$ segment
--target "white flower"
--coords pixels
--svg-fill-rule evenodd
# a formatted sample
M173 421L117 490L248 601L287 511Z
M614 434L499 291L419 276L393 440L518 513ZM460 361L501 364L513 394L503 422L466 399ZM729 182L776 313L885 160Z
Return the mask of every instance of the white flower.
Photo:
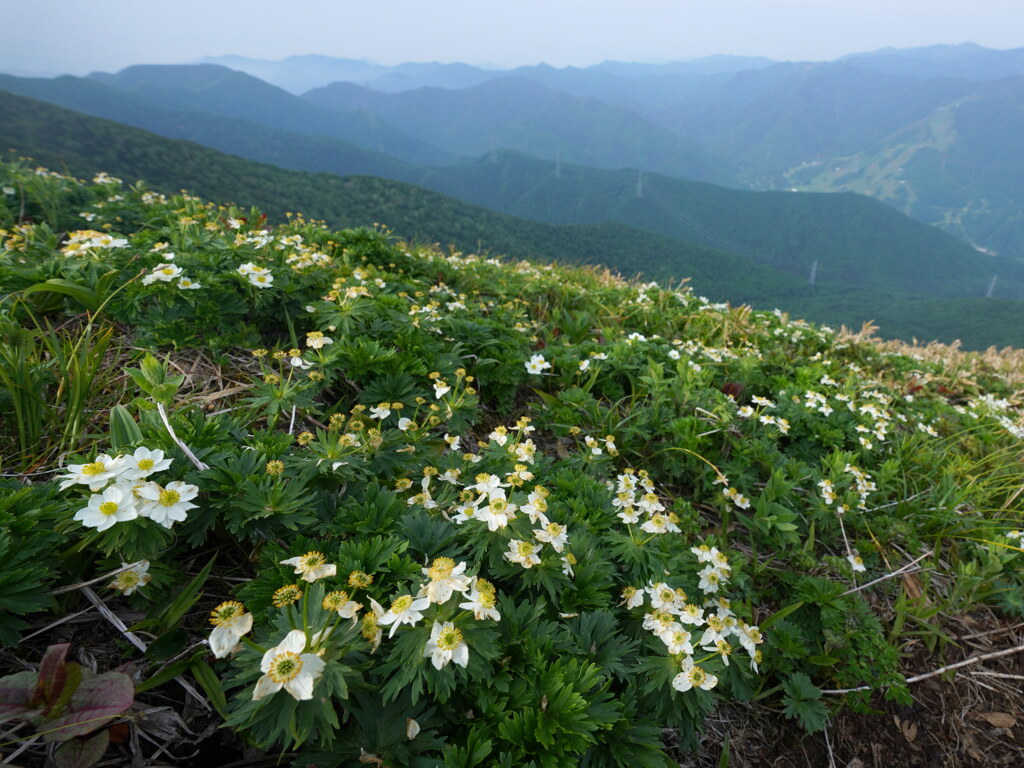
M567 527L553 522L549 522L542 528L534 530L534 535L537 540L544 543L550 543L556 552L561 553L567 541Z
M171 464L172 460L164 457L163 450L153 450L143 447L138 447L132 455L123 457L124 465L122 472L123 479L134 481L148 477L152 473L167 470Z
M435 668L439 670L452 661L463 668L468 664L468 647L463 638L461 631L450 622L439 623L435 622L432 627L431 634L426 644L423 655L430 658Z
M469 589L472 582L471 578L463 574L467 566L465 562L456 563L451 558L439 557L434 559L430 567L422 569L423 574L431 580L420 590L419 597L426 596L430 602L440 604L447 602L455 591L464 593Z
M320 331L313 331L307 333L306 343L308 347L315 349L322 349L323 347L334 343L332 339L326 336Z
M125 468L125 463L122 455L112 458L106 454L99 454L92 463L67 466L69 474L61 477L60 489L63 490L72 485L79 484L87 485L91 491L96 492L105 486L109 480L118 476Z
M369 412L370 418L380 419L382 420L388 417L391 413L389 403L382 403L377 406L372 407Z
M196 290L202 288L202 284L197 283L186 277L182 276L177 283L180 290Z
M147 275L142 280L142 285L149 285L156 281L169 282L181 276L183 271L181 267L168 263L162 263L157 266Z
M847 559L851 566L854 572L865 572L866 568L862 558L858 555L850 553L847 557Z
M544 356L538 353L533 355L530 360L524 363L527 371L532 374L540 374L545 370L551 368L551 364L545 360Z
M717 593L720 584L727 580L728 574L720 568L710 564L698 573L700 580L698 586L700 590L706 593Z
M385 626L391 624L389 638L393 636L401 624L407 623L411 626L416 624L423 616L422 612L429 607L430 601L426 597L420 598L415 598L411 595L404 595L395 599L388 610L376 620L379 625Z
M644 602L644 590L632 586L628 586L622 590L622 597L625 602L626 607L630 609L643 606Z
M677 690L684 692L696 687L705 690L709 690L717 685L717 677L705 671L694 663L692 658L686 657L683 661L683 670L672 680L672 686Z
M258 700L283 688L297 700L311 700L313 696L313 686L323 672L324 661L314 654L301 652L306 648L307 640L306 634L301 630L296 629L289 632L281 643L265 653L261 662L261 670L265 673L258 681L253 692L253 700Z
M209 639L209 644L216 658L225 658L235 649L241 637L251 631L253 623L253 615L245 612L243 604L236 601L225 601L211 611L210 621L214 628Z
M436 399L440 399L443 395L450 391L451 387L444 382L440 380L436 380L433 385L434 390Z
M504 496L491 496L488 506L481 507L476 513L476 518L487 523L489 531L494 532L501 528L505 528L516 516L515 511L518 506L508 503Z
M336 576L337 565L327 563L324 555L319 552L311 551L303 555L280 561L281 565L294 566L294 574L301 574L301 578L311 583L321 578Z
M172 527L173 523L183 521L187 518L187 510L197 507L191 501L198 493L198 487L179 481L172 481L162 488L159 484L152 482L147 483L136 491L137 495L151 503L144 506L140 511L141 516L149 518L168 529Z
M405 417L401 417L398 421L398 428L402 431L406 431L413 426L414 426L414 422L409 418Z
M466 602L460 603L458 607L472 611L476 620L492 619L496 621L500 620L500 614L496 607L496 594L493 586L484 580L477 579L468 595Z
M77 511L73 519L81 522L83 526L97 529L97 531L105 531L117 523L135 519L139 516L134 497L130 490L122 486L116 485L107 488L100 494L94 494L90 498L87 506Z
M269 288L273 282L273 275L268 272L262 272L258 273L250 273L246 276L250 284L260 288Z
M314 363L310 361L306 361L300 356L296 355L289 358L290 365L301 370L307 370L313 367Z
M148 560L142 560L130 565L122 562L123 571L117 574L109 586L119 591L126 596L133 594L136 590L150 582L152 578L148 571L150 564Z
M509 562L521 564L523 568L529 569L534 565L539 565L541 561L539 557L535 554L538 548L537 545L527 541L512 539L509 543L509 550L505 553L505 557Z

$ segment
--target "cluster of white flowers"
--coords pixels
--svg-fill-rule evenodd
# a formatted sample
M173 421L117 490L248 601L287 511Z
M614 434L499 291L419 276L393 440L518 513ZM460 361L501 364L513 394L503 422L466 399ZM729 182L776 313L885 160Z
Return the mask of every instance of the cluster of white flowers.
M91 252L128 247L128 239L120 238L110 234L93 230L80 230L69 233L67 242L60 250L67 256L87 254Z
M711 657L720 656L723 664L727 665L734 649L729 639L734 638L750 657L751 667L756 671L761 660L761 652L757 647L765 640L759 628L736 618L727 599L717 596L718 589L727 582L730 574L730 567L727 557L715 547L701 545L690 549L705 567L699 572L700 582L698 587L705 595L704 607L690 602L685 591L664 581L649 583L644 587L627 586L622 593L623 603L630 609L649 606L650 610L643 617L643 628L651 632L665 644L668 653L679 660L681 670L672 681L672 686L682 692L695 688L709 690L717 684L717 678L699 665ZM694 659L697 647L707 654L702 660Z
M272 284L274 279L273 275L268 268L256 265L252 262L248 262L241 265L237 268L237 273L246 278L251 285L260 288L269 288Z
M278 250L291 250L284 260L293 270L299 271L309 268L321 268L331 266L332 258L327 254L321 252L316 249L305 244L301 235L295 234L279 237L277 242L273 247Z
M1019 412L1008 399L995 397L987 392L969 401L967 408L956 406L957 411L977 419L983 415L988 415L995 419L1006 432L1017 439L1024 440L1024 427Z
M836 484L847 485L848 481L842 478L834 481L826 478L818 482L820 497L825 506L833 507L839 523L847 553L846 558L854 572L865 572L866 567L860 555L851 547L846 534L843 516L849 509L849 503L853 499L844 497L840 502L840 493L836 488ZM857 467L847 463L844 468L844 474L851 476L853 481L848 490L856 496L856 508L861 511L867 511L867 497L878 488L870 475Z
M154 473L165 470L171 465L171 459L165 458L162 451L138 447L132 455L111 457L101 453L92 462L68 466L68 474L59 478L62 490L75 485L86 485L92 493L86 506L77 511L74 518L85 526L104 532L118 523L146 517L168 529L175 523L186 519L188 510L197 507L191 501L198 493L198 487L179 481L172 481L164 486L147 478Z
M654 484L646 470L635 471L628 468L624 473L619 474L614 485L609 484L609 490L615 490L615 496L611 503L614 508L618 509L617 515L622 522L628 525L638 525L641 531L654 535L681 532L678 526L679 518L674 512L667 512L656 493Z
M177 279L179 289L186 290L193 290L201 288L201 284L193 281L184 275L182 268L172 263L161 263L152 269L150 273L146 275L142 278L142 284L148 286L158 281L163 282L171 282ZM174 253L166 253L164 258L174 258Z
M596 438L587 434L584 438L584 443L591 456L601 456L606 451L612 456L617 456L618 452L614 436L608 435L603 438Z

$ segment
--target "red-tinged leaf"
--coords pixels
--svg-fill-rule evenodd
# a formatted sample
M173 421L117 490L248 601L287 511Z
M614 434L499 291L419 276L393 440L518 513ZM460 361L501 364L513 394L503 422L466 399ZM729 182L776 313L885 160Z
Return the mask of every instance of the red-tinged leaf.
M129 708L134 700L134 687L130 679L122 673L111 672L84 679L73 696L67 712L51 724L52 731L44 736L44 741L59 742L92 732Z
M62 688L45 713L46 718L55 718L63 714L80 684L83 676L83 669L78 663L70 662L65 665L64 672L65 680Z
M31 699L36 686L37 678L36 672L26 671L0 678L0 724L31 710Z
M33 704L40 706L49 711L64 688L66 680L66 656L71 644L64 643L48 646L40 665L37 684L33 700Z
M89 738L83 739L71 739L58 748L54 754L54 764L59 768L88 768L98 762L103 756L107 749L110 739L108 731L104 730Z

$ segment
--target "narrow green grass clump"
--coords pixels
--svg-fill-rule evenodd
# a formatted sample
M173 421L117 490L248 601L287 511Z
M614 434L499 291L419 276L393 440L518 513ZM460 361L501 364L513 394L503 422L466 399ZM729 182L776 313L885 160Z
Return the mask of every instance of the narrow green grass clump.
M381 228L333 232L298 215L273 229L259 212L153 193L102 174L89 183L23 165L0 165L0 443L0 643L14 646L25 628L80 610L79 583L99 577L114 613L136 611L139 646L104 649L137 664L136 697L188 677L228 726L253 748L297 753L295 764L425 766L666 766L663 728L676 728L682 745L696 748L703 719L721 700L766 701L813 732L841 705L866 708L872 691L907 702L903 654L911 643L938 658L948 642L939 619L979 608L1021 616L1021 411L1013 386L996 369L952 370L938 360L899 354L773 313L713 304L689 291L628 282L599 271L500 260L400 243ZM863 687L851 696L825 697L821 691ZM40 658L29 643L16 651L30 663Z

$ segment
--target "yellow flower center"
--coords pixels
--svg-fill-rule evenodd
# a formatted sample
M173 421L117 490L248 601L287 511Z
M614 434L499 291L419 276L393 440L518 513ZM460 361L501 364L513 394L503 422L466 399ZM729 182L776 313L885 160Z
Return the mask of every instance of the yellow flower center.
M338 590L328 593L324 598L322 602L322 606L325 610L332 611L336 611L350 599L347 592Z
M535 547L530 542L526 541L521 541L518 546L517 550L519 555L525 557L532 555L534 551Z
M365 572L359 571L354 571L349 574L348 582L349 586L356 588L366 588L373 584L373 577Z
M147 458L143 458L138 461L138 468L141 470L147 470L152 469L155 463L152 459Z
M437 647L442 650L447 651L454 651L463 643L463 636L460 630L454 627L446 627L440 631L437 640Z
M139 574L133 570L129 570L118 575L117 582L117 587L123 590L136 587L140 582Z
M302 595L301 589L295 584L290 584L282 587L275 591L272 597L272 601L275 607L281 608L294 603L298 601Z
M180 501L180 495L177 491L168 489L163 489L160 491L158 503L163 506L172 506L176 504Z
M235 601L226 601L211 611L210 623L215 626L219 626L228 622L242 615L244 611L244 607L242 603Z
M374 613L370 612L363 616L361 627L361 636L370 642L374 641L379 630L377 622L377 618Z
M301 563L303 568L310 570L315 570L326 564L326 558L321 552L309 552L303 556Z
M455 567L455 563L453 559L445 557L439 557L434 560L432 565L428 571L429 577L433 580L440 580L448 578L452 573Z
M283 651L276 654L271 662L270 668L268 674L273 682L282 684L290 681L297 677L301 671L303 666L303 662L298 654L288 651Z
M392 603L390 609L392 613L400 613L404 611L412 604L413 600L412 595L405 595L395 599Z
M96 462L90 463L83 465L81 472L84 475L99 475L106 471L106 465L102 462L98 461Z
M112 501L107 501L99 504L99 510L102 514L107 515L113 515L118 511L119 507L117 503Z
M688 675L688 679L694 687L699 687L705 683L708 675L699 666L694 666L690 671Z

